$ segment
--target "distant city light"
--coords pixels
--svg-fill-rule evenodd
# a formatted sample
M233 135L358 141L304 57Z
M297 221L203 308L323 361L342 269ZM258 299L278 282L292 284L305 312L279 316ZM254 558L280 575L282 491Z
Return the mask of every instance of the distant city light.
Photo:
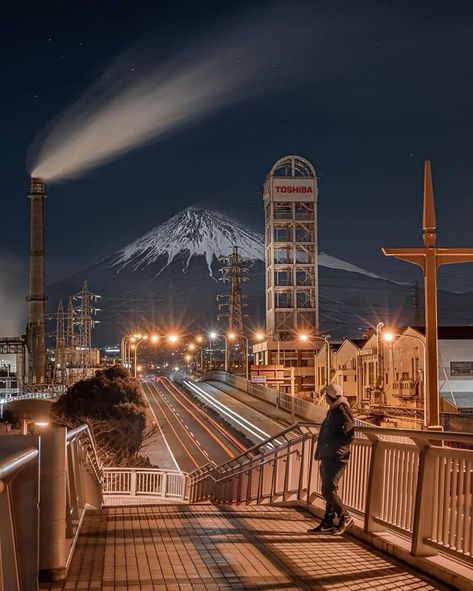
M153 343L155 343L159 341L159 336L157 335L152 335L150 338Z
M256 340L261 341L265 339L265 334L262 332L257 332L255 335Z
M178 342L179 338L177 335L173 334L172 334L168 336L168 342L172 344L174 344Z
M306 334L302 334L299 336L299 340L303 342L305 342L309 341L309 336Z
M209 337L211 340L215 340L217 337L217 333L213 331L209 333Z

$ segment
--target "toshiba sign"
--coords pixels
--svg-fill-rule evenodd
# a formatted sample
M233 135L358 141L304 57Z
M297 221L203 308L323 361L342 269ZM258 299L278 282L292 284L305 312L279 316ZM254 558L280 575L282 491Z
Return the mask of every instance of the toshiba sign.
M272 192L273 198L294 201L302 200L303 201L311 201L316 200L317 194L317 189L315 179L279 178L273 178Z
M282 186L276 185L275 188L275 192L278 193L313 193L313 187L309 186Z

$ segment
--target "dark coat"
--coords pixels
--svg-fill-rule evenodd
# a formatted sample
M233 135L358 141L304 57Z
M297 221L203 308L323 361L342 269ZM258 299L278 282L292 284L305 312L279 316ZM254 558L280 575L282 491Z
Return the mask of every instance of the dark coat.
M320 427L315 455L315 460L347 462L350 456L350 447L354 437L354 431L355 423L353 415L346 399L341 401L337 401L336 405L329 409L326 417Z

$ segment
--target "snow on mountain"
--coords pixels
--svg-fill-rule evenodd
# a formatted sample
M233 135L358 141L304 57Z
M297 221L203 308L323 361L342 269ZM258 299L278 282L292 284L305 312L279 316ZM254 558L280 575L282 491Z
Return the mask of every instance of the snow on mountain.
M221 256L231 253L233 246L238 246L242 256L254 261L264 261L264 239L261 234L255 233L215 211L189 207L123 248L114 255L109 263L109 267L115 267L118 273L126 268L134 270L142 269L158 261L163 264L158 274L172 262L178 255L185 255L184 272L187 268L193 256L204 256L211 276L213 260ZM323 252L319 252L319 266L327 268L361 274L375 279L388 280L383 277Z
M135 241L121 249L113 258L111 266L118 267L118 272L129 265L135 270L145 267L155 262L161 257L166 257L166 262L161 270L168 266L179 254L185 254L187 258L183 271L185 270L193 256L204 256L208 266L210 275L212 275L211 265L214 259L225 254L231 253L234 245L239 247L241 255L252 260L262 260L264 251L263 238L258 234L254 233L237 223L228 219L221 214L213 211L189 207Z

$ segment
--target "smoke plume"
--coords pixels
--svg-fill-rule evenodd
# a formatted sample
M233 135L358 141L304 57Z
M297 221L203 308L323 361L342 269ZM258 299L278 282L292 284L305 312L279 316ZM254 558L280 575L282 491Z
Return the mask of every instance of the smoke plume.
M300 20L297 28L291 26L287 16L283 19L273 13L271 18L252 19L252 25L212 37L212 42L196 44L165 64L144 65L146 51L125 56L112 66L94 86L71 107L59 115L35 141L30 152L30 173L47 181L56 181L76 177L160 136L221 108L268 90L273 90L289 74L293 85L295 69L298 60L292 47L302 50L309 31L301 31Z

